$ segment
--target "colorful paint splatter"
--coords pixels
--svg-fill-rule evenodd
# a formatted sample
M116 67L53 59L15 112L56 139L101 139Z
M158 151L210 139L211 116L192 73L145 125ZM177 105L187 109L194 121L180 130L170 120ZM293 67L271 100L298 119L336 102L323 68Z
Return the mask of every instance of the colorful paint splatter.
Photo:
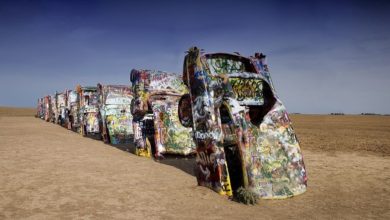
M153 154L157 157L162 157L164 153L187 155L195 152L195 145L191 136L191 130L181 125L178 116L178 104L181 96L188 92L187 88L182 81L180 76L170 73L160 71L142 70L132 70L131 74L131 78L133 89L135 96L132 105L132 112L134 116L134 139L138 154L142 156L147 156Z
M102 123L102 136L104 141L108 143L116 144L127 143L131 143L133 134L133 130L132 123L133 118L130 109L130 105L132 101L133 97L132 92L130 86L108 85L102 85L98 84L98 88L100 99L100 111Z
M239 187L243 187L253 192L262 198L285 198L300 194L306 191L306 172L298 141L296 137L284 106L276 94L265 61L265 56L261 54L248 58L235 54L218 53L214 54L202 54L198 48L191 48L186 56L183 78L186 84L190 86L192 122L197 148L197 177L199 185L207 186L222 194L233 195Z
M93 135L100 134L99 118L99 97L97 91L97 87L84 87L78 86L76 90L79 94L80 108L80 125L79 132L84 135L93 134Z
M77 130L80 124L80 112L79 94L77 91L73 90L68 90L67 95L67 116L66 120L68 124L68 129Z

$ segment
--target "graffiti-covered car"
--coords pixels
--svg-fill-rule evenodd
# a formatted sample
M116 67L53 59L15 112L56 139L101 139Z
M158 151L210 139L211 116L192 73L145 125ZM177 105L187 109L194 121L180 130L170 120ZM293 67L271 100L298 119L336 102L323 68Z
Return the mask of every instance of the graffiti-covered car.
M77 85L77 91L79 95L80 111L79 109L80 123L80 127L79 132L84 136L88 135L100 137L99 114L99 97L97 91L97 87L91 86L82 87Z
M52 115L51 100L51 96L47 95L48 96L43 97L43 105L44 109L43 110L44 114L44 118L43 119L48 122L51 121Z
M58 118L57 109L56 98L56 94L52 95L50 95L49 101L50 99L49 112L50 117L49 121L53 123L57 123L57 116Z
M180 118L183 125L192 126L197 147L196 174L199 185L210 187L221 194L232 195L238 197L241 191L252 193L253 197L266 199L285 198L300 194L306 191L307 181L306 172L300 147L289 118L285 107L276 94L263 54L259 54L249 57L244 57L238 54L220 53L205 54L194 46L188 52L184 61L183 80L190 88L190 95L185 103L189 102L193 105L180 105L181 113Z
M132 92L130 86L120 85L104 85L98 84L98 91L100 102L99 110L100 108L101 130L102 138L105 143L120 144L125 144L132 143L133 130L132 123L133 118L130 109L130 105L133 98Z
M67 91L60 93L57 92L55 95L55 101L56 105L55 112L55 123L60 125L64 127L67 127L67 120L66 122L67 114Z
M77 91L73 90L67 90L67 94L66 111L66 117L65 122L66 120L68 129L75 131L79 131L78 130L80 126L80 118L79 113L80 115L80 109L79 94Z
M37 111L35 117L42 119L44 119L44 108L45 110L44 103L44 98L38 98L37 103Z
M167 154L188 155L195 152L195 145L192 138L191 129L182 126L178 117L178 105L181 98L184 94L188 93L188 89L184 84L180 76L176 74L161 71L147 70L137 70L133 69L130 74L134 96L131 108L134 119L133 128L134 126L134 142L136 146L136 154L149 157L152 155L156 157L161 158L163 154Z

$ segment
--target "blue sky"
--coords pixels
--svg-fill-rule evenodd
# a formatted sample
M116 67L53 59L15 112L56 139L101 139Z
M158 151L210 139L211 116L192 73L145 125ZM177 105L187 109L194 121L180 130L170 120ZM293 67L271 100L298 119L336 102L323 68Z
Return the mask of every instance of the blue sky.
M37 98L66 88L73 89L77 84L94 85L99 82L109 84L129 84L129 71L133 68L158 69L173 72L181 73L185 51L194 44L208 52L239 52L244 55L251 55L258 51L268 54L268 62L276 89L280 97L290 112L313 113L327 113L334 112L357 113L365 112L390 113L390 1L189 1L18 1L0 1L0 106L35 106Z

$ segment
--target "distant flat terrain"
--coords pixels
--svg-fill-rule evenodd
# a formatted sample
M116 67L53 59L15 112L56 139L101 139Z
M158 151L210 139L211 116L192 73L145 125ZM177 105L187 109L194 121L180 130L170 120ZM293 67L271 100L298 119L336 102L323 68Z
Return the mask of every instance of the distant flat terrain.
M37 110L34 108L22 108L10 107L6 107L0 106L0 117L3 116L33 116L36 114Z
M0 114L0 219L135 219L321 219L390 219L390 193L389 116L327 116L295 115L291 116L295 129L300 140L308 175L308 191L299 196L283 200L261 200L257 206L247 206L231 201L207 188L197 186L196 179L191 172L194 159L180 159L170 158L160 163L149 159L140 157L90 138L86 138L58 126L33 117L34 113L27 117L6 117L1 109Z
M291 115L290 117L303 149L307 149L323 151L330 153L339 151L344 152L362 152L390 156L390 116L368 115Z

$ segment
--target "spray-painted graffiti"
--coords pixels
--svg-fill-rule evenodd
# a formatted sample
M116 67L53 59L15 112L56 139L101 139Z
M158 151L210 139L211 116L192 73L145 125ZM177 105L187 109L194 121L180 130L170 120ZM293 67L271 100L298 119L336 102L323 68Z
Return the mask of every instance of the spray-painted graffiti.
M283 105L276 95L264 60L265 56L256 55L255 57L246 58L239 55L222 53L214 54L202 54L198 48L191 48L185 59L183 79L190 88L192 107L192 125L197 147L197 177L199 185L207 186L222 194L230 195L236 193L239 187L243 187L262 198L285 198L305 192L306 188L306 172L300 148L286 111Z
M67 116L66 120L68 125L68 129L70 129L76 132L80 124L80 115L79 110L80 112L79 94L77 91L73 90L68 90L67 93L67 103L66 107L67 113L66 117Z
M57 114L57 123L61 125L61 126L68 127L68 110L67 106L68 96L68 90L64 91L66 92L56 94Z
M264 101L263 98L263 83L261 79L253 79L233 78L229 78L229 82L236 97L237 101L244 105L262 105Z
M211 74L223 74L227 73L244 72L246 68L245 69L245 65L242 61L233 59L227 59L224 57L214 57L207 59L209 70Z
M78 92L79 102L79 112L80 124L78 130L82 135L86 135L90 134L95 135L100 134L99 115L99 97L97 91L97 87L85 87L77 86L76 91Z
M57 123L58 115L57 107L56 102L56 95L51 95L50 98L50 106L49 104L50 109L51 110L49 110L51 114L50 115L50 120L48 120L54 123Z
M134 140L137 150L137 155L153 155L160 158L164 153L187 155L193 153L196 148L191 135L190 129L180 125L178 114L178 103L182 95L189 91L178 75L161 71L147 70L132 70L130 77L132 83L134 95L134 99L131 105L134 122L133 126L135 133Z
M51 114L52 116L51 100L51 96L46 96L43 98L44 110L44 120L49 122L50 121L52 117Z
M85 119L86 117L85 122L86 132L89 133L96 133L100 132L99 125L99 121L97 115L97 113L93 112L88 112L87 114L86 112Z
M195 146L191 136L188 129L181 125L178 116L178 104L180 96L155 96L151 98L152 104L152 108L154 117L155 139L156 151L160 154L164 153L181 154L187 155L194 152ZM164 97L164 100L160 100L158 99Z
M38 98L37 105L37 111L35 116L38 118L43 119L44 119L45 110L44 103L44 98Z
M130 143L132 139L133 133L133 129L132 122L133 118L130 109L130 105L132 101L133 97L132 92L130 86L108 85L102 85L98 84L98 90L100 98L100 112L102 123L102 134L103 140L107 143L117 144L122 143Z

